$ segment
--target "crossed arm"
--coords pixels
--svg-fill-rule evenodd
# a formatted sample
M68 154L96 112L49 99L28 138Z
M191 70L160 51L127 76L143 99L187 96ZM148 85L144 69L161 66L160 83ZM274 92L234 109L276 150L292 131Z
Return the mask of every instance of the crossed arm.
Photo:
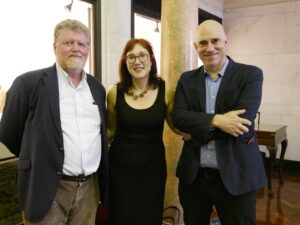
M211 122L211 126L219 129L224 132L233 136L236 137L243 134L248 132L249 130L247 126L251 126L251 121L247 119L240 117L239 115L243 114L247 111L244 109L240 110L234 110L224 114L215 114Z
M216 114L213 118L211 122L211 127L219 128L222 131L235 137L242 135L250 130L246 127L251 125L251 121L248 120L243 118L239 117L239 115L244 113L247 111L244 109L240 110L236 110L223 114ZM186 133L181 131L180 134L186 142L187 141L192 139L192 135L190 133Z

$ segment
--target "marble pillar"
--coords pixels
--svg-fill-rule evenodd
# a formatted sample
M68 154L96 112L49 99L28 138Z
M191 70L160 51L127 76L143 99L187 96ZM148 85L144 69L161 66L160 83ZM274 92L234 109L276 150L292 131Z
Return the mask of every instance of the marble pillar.
M0 113L2 113L4 106L6 97L6 93L5 92L1 87L0 85ZM1 116L0 118L1 120Z
M198 24L198 0L162 0L162 9L161 20L162 24L161 41L161 75L166 82L167 88L169 90L174 94L178 79L182 72L193 69L197 67L197 55L193 45L194 39L194 34ZM164 141L166 149L166 154L168 169L168 174L165 199L165 208L169 206L175 206L181 208L178 199L178 180L175 175L177 163L181 152L182 144L183 144L180 136L173 133L168 126L165 126L164 137Z

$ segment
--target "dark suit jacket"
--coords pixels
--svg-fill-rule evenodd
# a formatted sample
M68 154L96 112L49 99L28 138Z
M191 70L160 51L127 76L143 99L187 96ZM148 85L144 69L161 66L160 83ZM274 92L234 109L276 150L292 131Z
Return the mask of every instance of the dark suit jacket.
M43 219L47 213L53 201L61 178L64 159L63 139L60 118L58 81L57 77L56 66L26 73L16 78L11 87L7 93L6 103L0 124L0 141L4 143L12 153L19 157L17 184L18 197L23 211L30 222L35 223ZM100 185L101 200L106 202L106 192L108 183L107 179L108 169L108 156L106 130L106 109L105 102L106 96L104 87L91 75L87 75L87 81L94 99L99 108L99 112L101 117L102 155L98 172Z
M221 82L217 96L215 110L215 114L221 114L238 109L246 109L246 113L241 116L253 122L249 128L249 132L238 137L234 137L225 133L218 129L210 129L210 124L214 114L208 114L205 110L205 94L206 96L204 69L203 67L183 73L178 82L175 95L174 109L172 113L172 117L175 127L185 132L192 134L192 140L184 142L183 149L177 167L176 176L187 184L191 184L194 180L198 172L200 161L199 151L201 146L214 139L216 143L216 151L219 170L224 184L228 191L234 195L237 195L249 192L265 186L266 180L264 168L254 128L254 121L261 101L263 76L262 71L258 68L253 66L236 63L229 57L229 63ZM254 141L248 144L251 137Z

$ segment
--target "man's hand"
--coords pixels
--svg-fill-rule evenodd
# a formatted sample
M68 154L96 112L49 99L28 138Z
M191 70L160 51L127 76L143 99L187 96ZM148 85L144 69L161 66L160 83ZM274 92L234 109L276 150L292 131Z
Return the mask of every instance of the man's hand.
M243 134L248 132L250 130L246 127L251 125L251 121L248 120L243 118L239 117L239 115L244 113L247 111L244 109L240 110L238 110L227 112L229 113L221 114L216 114L213 118L211 122L211 126L218 128L224 132L236 137Z

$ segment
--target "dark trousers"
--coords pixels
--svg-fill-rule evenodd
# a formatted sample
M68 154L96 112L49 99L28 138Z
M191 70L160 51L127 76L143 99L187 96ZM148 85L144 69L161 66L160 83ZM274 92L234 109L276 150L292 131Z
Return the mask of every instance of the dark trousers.
M179 183L179 194L180 202L183 208L185 225L209 225L210 217L214 205L216 209L222 225L256 225L256 212L255 208L256 200L256 193L255 191L241 195L235 196L229 193L226 189L223 183L218 170L204 168L200 168L197 176L195 180L191 185L187 185L181 181Z

